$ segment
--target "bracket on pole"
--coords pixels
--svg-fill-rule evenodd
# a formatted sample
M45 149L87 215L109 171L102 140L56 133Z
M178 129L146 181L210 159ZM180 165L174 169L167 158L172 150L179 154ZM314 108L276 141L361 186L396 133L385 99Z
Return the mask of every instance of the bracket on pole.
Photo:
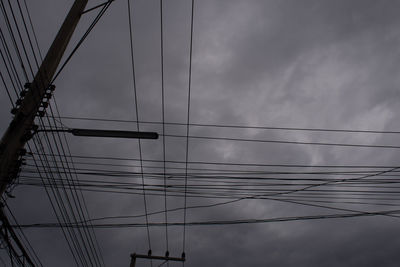
M185 260L185 254L183 253L181 258L175 257L169 257L169 253L167 252L165 256L152 256L150 250L148 255L138 254L135 253L131 254L131 260L130 267L135 267L136 261L137 258L148 259L160 260L169 261L177 261L184 262Z

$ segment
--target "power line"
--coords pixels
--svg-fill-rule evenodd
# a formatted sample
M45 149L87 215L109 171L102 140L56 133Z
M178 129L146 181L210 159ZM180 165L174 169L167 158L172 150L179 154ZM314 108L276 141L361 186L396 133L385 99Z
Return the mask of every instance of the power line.
M25 68L23 60L15 38L8 15L6 9L4 5L3 0L1 0L0 4L2 12L4 16L5 21L7 26L8 31L11 38L14 49L18 58L19 63L25 77L26 82L29 80L27 72Z
M294 168L298 167L307 168L382 168L386 169L398 167L393 165L347 165L343 164L337 165L324 165L302 164L271 164L263 163L241 162L228 162L206 161L188 161L188 164L195 165L213 165L220 166L257 167L285 167ZM103 160L128 161L139 161L139 158L117 157L100 156L77 155L66 156L79 159ZM185 164L185 161L173 160L166 160L167 163ZM164 161L152 159L142 159L143 162L151 162L158 163ZM34 152L33 154L39 155L38 153ZM50 156L53 154L46 154Z
M4 198L3 197L3 202L8 212L11 216L11 218L13 221L13 225L16 225L16 228L19 229L21 234L23 238L27 244L29 249L33 256L35 263L36 266L43 266L42 262L41 261L36 252L29 241L24 232L19 225L14 215Z
M108 1L107 1L103 3L97 5L82 12L82 14L84 14L94 10L98 8L103 7L108 4L115 1L116 0L110 0Z
M271 143L282 144L305 145L329 146L350 147L356 147L371 148L396 149L400 149L400 146L390 145L382 145L362 144L340 143L316 142L293 141L281 140L277 140L255 139L240 138L222 137L204 136L196 135L188 135L190 136L179 135L167 134L168 137L181 138L199 139L208 140L212 140L235 141L245 142L262 143Z
M13 20L19 36L20 40L26 59L26 60L33 77L33 71L27 51L25 47L23 38L19 29L18 23L16 19L15 13L13 12L13 8L10 2L11 1L8 1L10 10L12 14ZM19 2L17 2L20 12L28 40L32 50L33 56L34 56L37 67L38 67L38 63L35 54L30 37L28 30L26 26L26 23L23 17L24 16L21 9ZM10 26L10 24L8 20L9 30L10 35L14 41L14 46L17 52L17 54L21 60L20 61L22 69L25 70L24 63L22 60L22 58L19 53L18 45L16 43L16 39L13 37L14 35ZM80 243L74 238L76 238L73 233L71 236L70 236L74 243L74 245L78 245ZM1 2L2 6L2 10L6 13L3 3L4 2ZM82 254L78 253L80 258L83 259ZM76 247L78 251L80 248ZM50 143L49 141L49 146L51 146ZM26 77L28 79L27 74ZM19 82L21 85L20 81ZM85 265L87 264L82 264Z
M63 70L72 57L87 37L101 18L105 13L113 1L107 1L102 8L96 16L86 31L80 39L74 48L61 66L55 75L51 83L55 83L54 82Z
M381 134L400 134L400 131L392 131L374 130L340 129L316 128L294 127L265 126L249 125L233 125L215 124L197 123L191 122L188 126L196 127L219 128L247 129L270 130L276 130L299 131L322 132L354 133L358 133ZM125 123L131 123L137 121L129 120L113 119L97 118L81 117L63 116L59 118L70 120L75 120L98 121L110 122ZM186 123L172 122L164 122L164 124L169 125L182 126L186 126ZM140 123L145 124L162 124L162 122L156 121L140 121Z
M45 179L40 171L36 158L34 156L34 162L36 165L40 179L41 179L42 183L49 201L57 220L60 224L61 226L61 222L60 222L63 218L62 214L57 213L57 207L59 211L60 209L60 205L56 197L56 194L54 189L51 185L49 175L49 173L45 173L46 175L46 179ZM78 264L79 266L78 259L81 260L81 257L79 257L74 249L75 247L73 243L72 245L70 239L72 239L70 231L66 231L65 227L61 227L61 230L68 246L69 250L71 254L77 266ZM33 139L33 143L36 149L36 151L39 151L39 142L42 146L40 139L34 136ZM55 200L56 204L53 203L50 193L48 189L49 186ZM43 166L44 163L44 159L43 161L42 155L38 155L39 160L40 160ZM28 147L30 151L33 151L29 143L28 142ZM49 182L48 186L47 187L46 180ZM42 148L44 149L43 145ZM81 262L83 265L82 261Z
M189 142L190 126L189 128L190 120L191 95L192 81L192 67L193 45L193 39L194 5L194 0L191 0L191 13L190 36L190 42L189 59L189 63L188 86L187 109L186 132L186 139L185 137L186 142L185 165L185 183L184 187L185 193L184 201L183 230L183 243L182 248L183 246L182 258L185 254L186 238L186 226L187 208L186 210L187 204L187 197L186 199L188 181L187 176L187 172L189 156ZM185 264L183 261L183 266Z
M66 150L65 148L59 132L57 132L52 134L54 143L56 146L57 150L62 152L63 157L60 156L61 162L61 169L65 170L63 174L66 176L66 180L71 190L71 201L77 212L76 213L73 211L71 212L75 220L78 218L82 220L87 217L83 209L84 206L81 201L78 194L78 189L74 180L72 173L72 169L66 157ZM79 233L80 236L84 245L83 245L87 254L89 255L90 262L92 257L95 262L95 264L100 266L105 263L101 261L100 256L95 247L95 243L91 234L87 228L83 233ZM52 115L53 113L52 104L48 107ZM49 117L46 117L49 124L51 125ZM53 118L54 122L55 127L56 126L56 122ZM65 161L62 160L64 157ZM58 172L61 174L63 172ZM87 246L89 250L86 249ZM65 141L66 139L64 134Z
M164 137L165 131L165 101L164 78L164 40L163 33L164 35L163 26L163 2L164 1L160 0L160 44L161 66L161 85L162 97L161 95L162 101L162 135L163 133L162 140L163 146L162 151L163 155L164 185L165 190L164 199L164 206L165 212L164 216L166 224L165 228L166 242L166 251L169 251L168 228L167 224L168 222L168 214L167 209L168 211L167 198L167 181L165 173L166 171L166 148L165 135Z
M137 93L136 78L135 69L134 52L133 37L132 16L131 11L130 0L127 0L128 8L128 19L129 31L130 47L131 65L132 71L133 87L134 101L135 109L136 121L139 121L139 115L138 102ZM147 208L146 191L144 184L143 167L142 153L141 140L138 138L139 158L141 175L143 196L144 206L146 215L148 212ZM147 237L148 241L149 251L151 251L151 245L150 230L147 226ZM139 122L136 123L137 131L140 131L140 126ZM146 216L146 224L149 224L148 216Z
M28 19L30 23L32 32L34 37L35 42L39 55L39 57L42 61L43 59L39 45L36 34L33 24L28 7L26 1L27 0L24 0L24 4L26 12L28 16Z
M301 221L328 219L349 218L383 215L388 215L399 214L400 210L396 209L396 210L375 211L369 212L345 213L317 215L301 216L279 217L273 218L255 219L233 220L221 220L199 221L186 222L185 225L188 226L225 226L229 225L252 224L269 223L278 222ZM122 228L143 227L147 227L146 224L140 223L111 223L107 224L94 224L93 226L96 228L101 228L105 229L110 228ZM52 223L46 224L24 224L20 226L23 228L57 228L61 225ZM151 227L165 227L165 223L159 223L153 222L148 225ZM182 226L185 224L182 222L169 222L167 226ZM74 224L62 225L66 227L76 228L85 227L84 225L80 224L72 225Z
M83 216L84 220L89 221L89 226L90 224L90 217L89 213L84 196L82 190L78 187L80 186L75 184L78 183L78 177L74 163L73 158L67 158L65 152L64 154L64 158L67 163L68 163L68 159L70 159L70 162L72 166L72 168L70 168L74 173L76 183L72 175L71 174L71 178L73 182L76 196L77 196L79 206ZM105 266L105 263L97 237L93 228L90 228L91 232L92 233L88 233L90 238L90 241L95 250L95 254L98 260L100 260L99 264ZM67 150L69 156L71 153L68 141L66 137L66 136L65 132L63 135ZM58 106L57 105L56 99L54 96L54 104L56 108L57 114L59 114ZM82 199L82 204L80 203L79 198L77 191L79 191L81 199ZM54 118L54 123L56 127L56 121ZM84 209L83 211L82 209L82 205ZM53 115L53 111L51 110L51 111ZM62 144L62 140L60 140L61 142Z
M46 177L49 185L44 184L45 187L48 186L52 189L53 197L56 202L56 206L58 209L61 216L59 217L64 221L69 222L74 219L76 220L71 213L73 211L68 193L65 189L66 187L63 181L60 186L56 186L55 174L53 172L49 172L50 176ZM88 260L83 252L81 245L81 242L79 242L80 232L70 231L68 228L68 233L76 254L82 266L88 266ZM53 148L51 144L51 140L47 133L45 133L44 138L45 143L47 144L47 148L51 151L53 151ZM55 165L55 172L61 177L60 165ZM38 137L36 140L40 145L41 149L44 150L45 148L41 140ZM50 169L50 164L47 160L47 157L43 157L45 158L40 159L44 165L43 160L47 163L47 168ZM39 122L43 121L40 118Z

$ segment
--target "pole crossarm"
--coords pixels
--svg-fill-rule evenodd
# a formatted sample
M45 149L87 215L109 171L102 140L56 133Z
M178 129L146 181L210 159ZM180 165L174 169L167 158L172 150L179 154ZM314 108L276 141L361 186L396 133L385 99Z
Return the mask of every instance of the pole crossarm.
M35 117L43 106L43 100L48 94L48 89L52 87L54 89L50 84L68 44L73 33L77 25L88 0L75 0L75 1L47 53L33 80L33 82L26 86L28 90L21 96L19 107L13 112L15 116L9 125L0 142L0 196L4 193L8 184L12 182L18 172L18 160L20 153L31 136L31 132Z
M183 253L183 257L179 258L178 257L160 256L156 256L148 254L149 255L142 254L138 254L134 253L132 254L131 255L131 262L130 267L135 267L136 261L137 258L148 259L157 260L172 261L185 262L185 258Z

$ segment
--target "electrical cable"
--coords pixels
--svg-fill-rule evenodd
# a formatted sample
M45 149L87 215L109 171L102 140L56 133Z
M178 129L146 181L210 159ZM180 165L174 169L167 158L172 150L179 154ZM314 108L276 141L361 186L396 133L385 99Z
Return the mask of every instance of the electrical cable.
M217 124L195 123L191 122L188 126L196 127L219 128L245 129L271 130L301 131L322 132L362 133L377 134L400 134L400 131L367 130L347 129L338 129L316 128L292 127L266 126L248 125L233 125ZM81 117L63 116L59 118L70 120L75 120L98 121L108 122L127 123L137 122L133 120L112 119L98 118ZM164 122L164 124L169 125L182 126L186 126L186 123L172 122ZM156 121L140 121L140 123L145 124L162 124L162 122Z
M22 86L22 82L21 84L17 69L12 59L11 53L6 41L2 30L0 26L0 38L2 42L1 42L6 56L5 57L7 59L7 63L4 57L3 52L1 53L3 61L7 71L10 80L14 89L17 99L19 96L19 91L20 93ZM18 87L19 85L19 89L18 91Z
M11 37L15 52L16 52L20 65L25 77L26 82L30 81L29 80L27 72L25 68L24 63L22 59L21 54L18 47L13 31L11 25L9 18L7 14L6 9L4 5L3 0L1 0L0 4L2 12L4 16L5 21L7 26L10 37Z
M83 234L79 232L80 239L81 239L84 245L83 246L89 258L89 261L92 262L91 258L97 261L96 266L97 264L101 265L98 254L96 249L94 249L94 244L91 236L86 230ZM80 216L83 216L82 206L77 195L76 188L74 188L75 195L73 194L71 195L72 199L72 202L75 206L76 210L78 210L78 215L82 221L83 218ZM23 18L24 25L34 57L38 69L39 67L35 53L30 36L29 37L29 32L27 28L25 20ZM57 133L58 139L59 142L64 155L65 155L65 150L59 133ZM59 153L60 152L54 133L53 135L53 141L56 146ZM71 206L70 201L68 194L65 194L69 206ZM71 213L75 221L76 221L75 213L71 209ZM21 16L23 16L21 7L18 0L18 3ZM71 181L73 186L73 180L66 180L71 187ZM54 118L54 115L51 106L50 107L51 112ZM65 169L64 165L62 163L62 168ZM85 248L89 247L89 251ZM70 170L69 165L67 169ZM48 123L50 124L49 118ZM72 174L70 173L70 174L72 178ZM78 245L80 243L77 241ZM68 162L65 163L68 165ZM32 26L33 29L33 25Z
M104 6L116 0L110 0L108 1L107 1L101 4L99 4L91 8L89 8L86 10L81 13L83 14L87 13L96 9Z
M56 205L60 213L60 218L64 221L71 221L69 213L67 211L67 206L69 202L67 200L67 205L65 205L63 198L63 194L65 198L65 191L64 193L65 187L62 183L62 187L57 187L55 181L54 172L49 172L50 175L47 177L48 185L50 185ZM71 253L76 254L81 264L76 265L89 266L86 259L81 248L80 243L78 239L77 234L73 231L68 230L68 234L75 252ZM44 136L44 139L47 143L48 147L52 150L50 146L50 140L48 136ZM36 138L36 140L40 145L41 149L44 150L44 146L39 138ZM48 162L46 157L40 159L43 165L43 159L50 169L50 165ZM57 188L64 189L61 191ZM58 174L60 177L61 175L59 172ZM57 214L56 210L53 211ZM56 172L57 174L57 169Z
M28 16L29 22L30 22L31 28L34 38L39 55L39 59L40 57L41 61L43 61L43 57L41 53L40 47L38 41L35 30L34 29L33 23L31 17L26 1L27 0L24 0L24 4L26 12Z
M71 169L68 164L68 160L66 160L67 167L71 178L71 183L74 188L74 193L72 196L75 198L74 201L76 209L80 218L86 220L88 213L87 207L83 195L81 191L81 197L83 201L82 205L75 186L73 177L71 173ZM99 266L104 265L104 260L100 251L100 248L93 229L92 230L91 234L85 232L85 236L92 253L92 256L95 255L94 257L99 265ZM26 0L24 0L26 11L28 15L34 37L39 55L42 60L42 57L33 25L26 3ZM59 141L64 155L65 155L65 151L62 140L58 134ZM30 39L25 20L23 20L27 35L28 35L30 41ZM64 139L69 152L69 147L68 142L64 133ZM56 102L55 98L53 98L55 103L57 112L57 116L59 116L58 108ZM52 117L53 119L54 115L51 104L50 109ZM31 40L30 42L31 46L33 55L35 53L33 47ZM19 4L19 0L18 0L18 4L20 8L21 17L23 16L21 8ZM94 245L93 239L92 234L96 240L96 245ZM86 215L82 210L82 206L85 208ZM56 127L55 119L54 120L54 124ZM36 56L35 59L36 61ZM93 252L94 249L94 254ZM101 263L100 261L101 258Z
M20 228L15 216L14 215L4 198L3 197L3 202L8 212L11 216L11 218L14 222L12 223L17 226L15 227L20 230L22 236L26 243L27 243L28 247L32 254L34 259L35 259L35 266L43 266L43 264L38 256L36 252L32 246L29 240L26 236L23 230L23 229Z
M206 165L227 166L231 166L240 167L240 170L234 170L239 172L244 167L276 167L299 168L359 168L363 168L386 169L394 168L397 166L391 165L343 165L345 164L337 165L324 165L302 164L270 164L243 162L245 163L237 162L232 162L192 161L188 161L189 164L194 165ZM71 155L70 157L78 159L102 160L106 160L107 162L111 160L118 161L138 161L140 160L137 158L109 157L103 156L75 155ZM142 161L152 163L159 163L164 161L159 160L149 159L142 159ZM185 164L185 161L171 160L165 161L169 163L180 164ZM109 165L111 166L115 164L99 163L99 164L107 166ZM138 167L131 165L122 165L128 167ZM220 169L205 169L208 170L218 171ZM223 171L230 171L233 169L223 169ZM155 166L146 166L146 168L150 168ZM33 152L33 154L40 155L37 153ZM47 154L48 156L52 156L52 154ZM175 169L177 168L167 167L168 168ZM97 164L95 163L86 163L89 164ZM201 169L192 169L195 170L203 170ZM121 166L118 163L117 166ZM248 172L249 170L244 171Z
M84 34L80 39L74 48L61 66L54 76L51 83L55 83L54 82L58 77L72 57L84 41L97 23L104 14L109 7L111 5L112 1L110 1L106 3L99 12Z
M182 255L185 255L186 239L186 231L187 203L186 192L187 194L187 171L189 156L189 142L190 126L189 128L190 120L190 108L191 98L192 76L192 66L193 44L193 39L194 5L194 0L191 0L191 13L190 40L189 59L189 63L188 86L187 109L186 132L186 141L185 164L185 195L184 200L183 223L183 236L182 251L183 249ZM183 261L183 266L185 264Z
M251 224L269 223L278 222L301 221L315 220L328 219L349 218L364 217L368 216L385 215L399 214L400 210L397 209L395 210L373 211L369 212L347 213L316 215L300 216L278 217L273 218L253 219L231 220L221 220L199 221L185 222L186 226L226 226L230 225ZM146 227L146 225L142 223L110 223L108 224L94 224L94 228L100 228L104 229L111 228L123 228L142 227ZM47 224L26 224L20 226L23 228L57 228L61 226L56 223L49 223ZM154 222L149 225L151 227L165 227L165 223L156 223ZM169 222L168 225L171 226L183 226L183 222ZM77 228L85 226L79 224L77 225L73 225L62 225L65 227Z
M89 234L90 237L92 235L91 239L93 239L95 244L94 245L92 240L91 241L95 250L96 257L97 257L101 260L100 266L105 266L105 264L103 256L100 245L97 239L96 232L95 234L94 228L89 228L91 231L91 235ZM80 186L76 186L80 194L80 196L82 200L82 204L79 205L84 207L84 212L82 214L83 218L87 221L89 221L89 226L90 224L90 217L86 202L82 191L79 187ZM74 158L69 158L72 165L72 169L74 173L75 178L75 182L74 182L74 178L71 176L73 183L76 183L79 181L75 166L73 159ZM65 132L63 135L69 157L71 154L71 152L68 141L66 137L66 136ZM54 103L56 110L57 114L60 114L56 100L55 96L54 99ZM66 156L64 158L66 162L68 162L68 158ZM77 198L79 202L79 197L77 194ZM56 122L56 119L54 119L54 122ZM60 123L62 123L61 120Z
M0 71L0 76L3 83L4 87L6 91L10 101L13 107L15 107L14 102L13 104L13 100L10 93L7 85L1 72Z
M167 137L182 138L199 139L208 140L212 140L235 141L245 142L264 143L274 143L283 144L306 145L328 146L351 147L373 148L396 149L400 149L400 146L390 145L383 145L361 144L339 143L317 142L292 141L282 140L276 140L254 139L241 138L219 137L206 136L192 135L187 136L181 135L166 134Z
M60 210L59 204L55 196L55 192L51 186L53 196L56 200L56 204L53 203L50 193L46 184L46 180L50 182L49 174L47 172L46 175L46 179L45 179L40 171L39 167L37 163L35 156L33 159L36 165L38 172L39 176L41 180L47 196L49 200L51 206L58 222L61 226L62 215L58 214L56 207ZM76 265L79 266L78 259L80 260L81 258L76 253L73 247L74 247L71 243L69 237L71 237L70 232L68 231L63 227L61 227L61 230L65 239L72 256L74 260ZM36 149L36 151L39 151L38 144L38 143L42 141L36 136L34 136L32 140L33 143ZM30 151L32 152L33 150L30 145L29 142L27 145ZM38 155L40 161L43 163L42 155ZM84 266L83 263L82 266Z
M130 43L129 41L130 47L130 54L131 62L132 76L133 88L134 100L135 112L136 120L139 121L139 113L138 104L137 91L136 80L135 67L134 54L133 35L132 18L130 0L127 0L128 15L129 35ZM138 139L138 145L140 164L140 169L143 188L142 186L143 193L144 209L146 214L148 213L146 195L146 190L144 184L145 184L144 180L143 169L142 152L141 141L142 140ZM148 226L147 228L147 237L148 241L149 251L151 251L151 245L150 230ZM140 124L136 122L137 131L140 131ZM146 216L146 226L149 222L148 216Z
M66 192L65 195L70 211L71 217L76 222L78 218L82 221L82 207L80 203L77 199L77 194L76 187L72 179L72 174L69 166L68 161L61 161L61 169L66 170L64 173L66 179L65 179L70 189L72 189L70 197ZM89 240L87 230L83 233L79 232L78 235L83 244L83 247L85 251L86 255L88 255L89 262L93 265L92 260L97 261L96 265L100 263L97 256L96 258L94 251L92 239ZM54 144L59 154L61 149L63 155L65 155L65 149L62 143L61 137L58 132L52 134ZM57 171L60 175L63 173L58 170L58 166L57 165ZM49 107L51 112L53 113L51 105ZM48 123L51 122L47 116ZM63 189L65 186L63 183L62 185ZM77 209L77 213L73 212Z
M166 148L165 135L164 137L165 131L165 101L164 78L164 39L163 34L164 36L163 25L163 2L164 1L160 0L160 45L161 67L161 89L162 97L161 95L162 103L162 135L163 133L162 140L163 146L162 151L163 155L164 185L165 190L164 199L164 207L165 211L164 216L166 224L165 230L166 242L166 251L169 251L168 228L167 224L168 222L168 214L167 209L168 211L167 198L167 181L165 173L166 173Z

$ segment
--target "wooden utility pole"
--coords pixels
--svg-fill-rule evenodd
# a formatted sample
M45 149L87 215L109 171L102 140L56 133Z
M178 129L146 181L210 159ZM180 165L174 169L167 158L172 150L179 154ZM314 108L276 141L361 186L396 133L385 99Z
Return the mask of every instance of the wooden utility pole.
M18 160L23 150L26 143L30 138L32 128L34 120L38 113L44 98L48 89L67 46L83 12L88 0L75 0L75 1L54 40L33 80L27 88L27 91L21 97L20 102L14 113L15 115L3 136L0 142L0 198L3 194L8 184L12 182L18 172L19 166Z

